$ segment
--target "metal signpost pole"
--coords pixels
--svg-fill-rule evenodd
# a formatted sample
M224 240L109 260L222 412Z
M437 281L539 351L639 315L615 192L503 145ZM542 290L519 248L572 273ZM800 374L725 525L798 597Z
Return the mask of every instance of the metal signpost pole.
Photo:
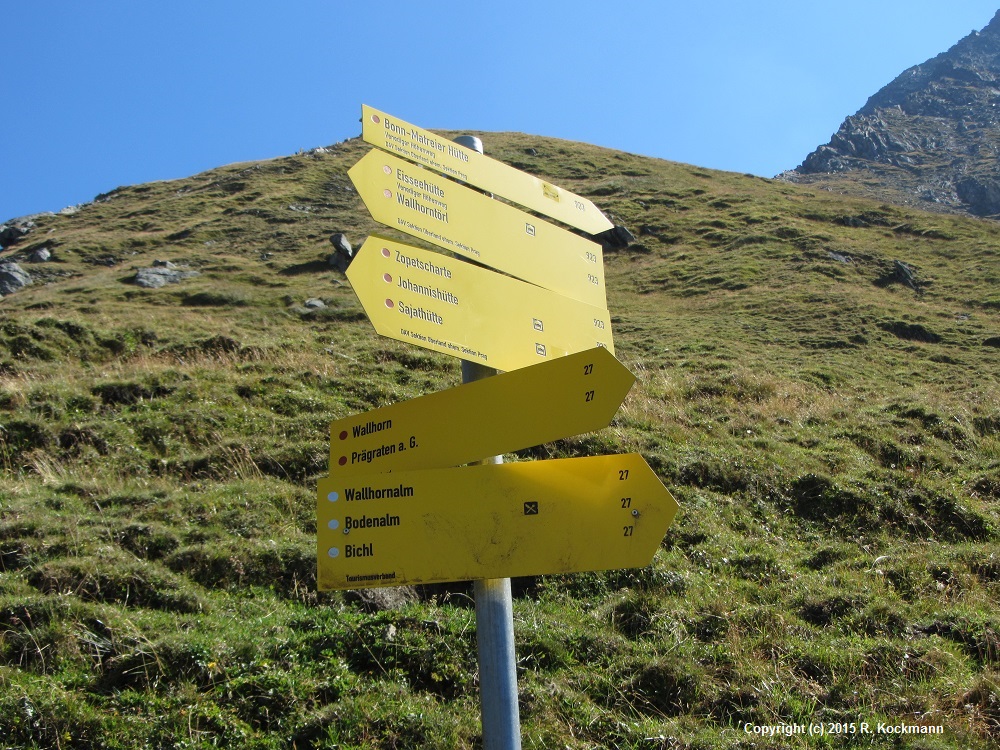
M474 587L480 679L481 717L484 750L521 750L521 743L513 625L513 604L510 578L475 580ZM462 360L462 383L469 383L497 374L497 370L466 360ZM483 154L482 142L474 136L458 136L454 141ZM503 464L502 454L476 462L482 464Z
M513 608L510 578L474 580L474 595L476 615L479 664L482 726L485 750L520 750L521 746L513 623ZM478 364L462 360L463 384L497 374L496 370ZM498 455L475 463L479 464L502 464L504 458Z

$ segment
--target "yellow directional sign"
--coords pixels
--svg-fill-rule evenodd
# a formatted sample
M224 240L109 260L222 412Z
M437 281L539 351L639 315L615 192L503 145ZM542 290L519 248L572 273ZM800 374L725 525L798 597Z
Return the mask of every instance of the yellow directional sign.
M451 257L371 235L348 269L347 276L378 334L501 370L512 370L602 345L613 352L610 316L605 308L592 306Z
M347 474L450 467L607 427L636 378L604 348L596 348L348 417L331 423L331 447L330 476L335 479Z
M563 295L595 306L607 307L601 246L563 229L387 153L373 149L351 168L348 173L369 211L376 221L450 251Z
M590 200L548 183L536 177L363 104L363 139L374 146L397 154L461 181L471 184L586 232L595 234L611 229L613 225Z
M676 502L640 455L630 454L366 475L320 479L318 497L318 586L320 590L370 587L637 567L649 565L678 507Z

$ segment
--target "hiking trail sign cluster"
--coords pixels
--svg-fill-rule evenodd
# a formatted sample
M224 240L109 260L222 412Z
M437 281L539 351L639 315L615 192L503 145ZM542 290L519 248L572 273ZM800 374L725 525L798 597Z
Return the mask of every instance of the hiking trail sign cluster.
M370 107L363 106L363 139L375 147L350 169L349 176L375 220L452 254L442 254L373 233L346 273L378 334L503 371L495 376L332 422L329 475L318 483L318 588L348 589L644 566L650 563L678 505L641 456L633 454L472 466L462 464L607 427L635 379L615 358L600 244L484 194L488 192L591 235L613 227L591 201Z

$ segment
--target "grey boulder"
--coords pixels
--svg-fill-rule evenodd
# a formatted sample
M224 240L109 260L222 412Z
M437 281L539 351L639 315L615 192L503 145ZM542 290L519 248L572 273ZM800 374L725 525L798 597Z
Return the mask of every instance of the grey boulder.
M135 284L141 287L150 289L159 288L171 283L177 283L187 278L199 275L197 271L184 271L174 268L158 267L139 269L136 273L134 280Z
M342 272L346 271L353 259L354 255L354 251L346 236L342 233L335 233L330 237L330 241L333 246L335 251L328 259L329 264Z
M7 295L15 292L32 283L30 275L21 268L17 263L8 261L0 264L0 295Z

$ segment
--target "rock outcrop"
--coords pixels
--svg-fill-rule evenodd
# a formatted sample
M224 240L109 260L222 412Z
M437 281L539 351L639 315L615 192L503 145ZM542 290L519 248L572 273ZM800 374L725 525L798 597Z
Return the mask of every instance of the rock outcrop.
M29 217L11 220L4 224L0 225L0 248L5 248L15 244L25 237L35 226L35 222Z
M983 216L1000 216L1000 81L1000 11L981 32L972 32L949 50L907 70L873 96L856 114L849 116L829 142L808 155L799 167L778 177L794 182L835 183L838 189L862 193L880 199Z

